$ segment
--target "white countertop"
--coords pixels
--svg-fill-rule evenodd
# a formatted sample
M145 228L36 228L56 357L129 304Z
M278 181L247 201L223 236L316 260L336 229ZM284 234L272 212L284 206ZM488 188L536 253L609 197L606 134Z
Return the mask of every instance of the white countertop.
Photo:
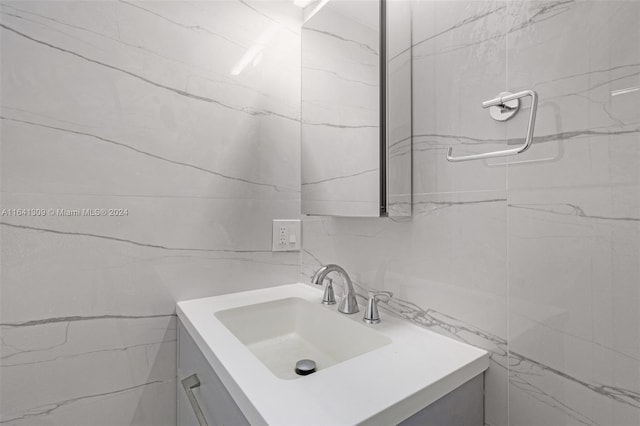
M178 316L204 355L221 379L251 425L353 425L357 424L378 425L397 424L489 368L489 354L485 351L437 334L381 312L382 323L374 325L362 324L363 308L359 314L345 316L390 338L392 343L297 380L279 379L243 345L214 315L217 311L290 297L299 297L319 304L322 298L322 291L305 284L291 284L271 288L180 302L176 305ZM335 305L324 307L341 315Z

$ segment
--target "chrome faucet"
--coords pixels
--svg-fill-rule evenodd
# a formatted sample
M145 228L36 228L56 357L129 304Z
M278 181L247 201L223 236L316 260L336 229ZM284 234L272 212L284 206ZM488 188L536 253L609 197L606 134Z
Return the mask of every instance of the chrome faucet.
M312 283L318 285L322 285L327 275L332 272L337 272L341 275L345 285L344 294L340 302L338 309L339 312L347 314L353 314L359 312L359 311L352 282L346 271L338 265L330 264L321 267L314 275L312 279ZM332 281L329 278L329 282L326 287L322 303L327 304L335 304L335 299L333 293Z

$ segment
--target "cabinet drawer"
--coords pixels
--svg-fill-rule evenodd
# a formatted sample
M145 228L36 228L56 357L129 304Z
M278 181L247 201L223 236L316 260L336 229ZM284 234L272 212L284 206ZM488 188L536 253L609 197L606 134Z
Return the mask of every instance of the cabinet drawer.
M225 387L180 321L178 321L178 374L177 389L178 399L177 403L178 411L178 426L199 426L198 420L182 384L182 380L196 373L201 385L192 390L208 426L239 426L250 425Z

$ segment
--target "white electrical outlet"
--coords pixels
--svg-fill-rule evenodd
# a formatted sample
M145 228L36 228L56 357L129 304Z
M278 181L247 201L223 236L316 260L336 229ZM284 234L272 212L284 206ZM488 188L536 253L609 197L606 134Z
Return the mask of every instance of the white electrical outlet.
M273 222L272 251L300 251L300 237L301 227L300 220L282 220L274 219Z
M287 226L281 223L278 227L278 245L279 247L286 246L287 242L288 232Z

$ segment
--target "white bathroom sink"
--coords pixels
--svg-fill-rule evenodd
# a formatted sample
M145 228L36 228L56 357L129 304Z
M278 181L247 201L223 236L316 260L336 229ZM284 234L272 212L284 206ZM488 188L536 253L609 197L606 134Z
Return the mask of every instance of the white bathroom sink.
M363 311L352 315L340 314L335 305L321 305L322 290L305 284L291 284L271 288L180 302L176 305L178 317L248 420L253 425L384 425L397 424L488 369L489 359L487 352L424 329L382 312L382 323L369 325L362 322ZM295 362L304 357L317 361L318 372L304 376L294 375Z
M290 297L216 312L215 316L238 339L276 376L283 379L297 379L303 377L295 373L294 369L297 361L304 359L310 359L316 362L318 370L326 369L336 364L381 347L391 343L391 339L369 328L363 327L347 318L332 311L325 309L320 305L298 297Z

